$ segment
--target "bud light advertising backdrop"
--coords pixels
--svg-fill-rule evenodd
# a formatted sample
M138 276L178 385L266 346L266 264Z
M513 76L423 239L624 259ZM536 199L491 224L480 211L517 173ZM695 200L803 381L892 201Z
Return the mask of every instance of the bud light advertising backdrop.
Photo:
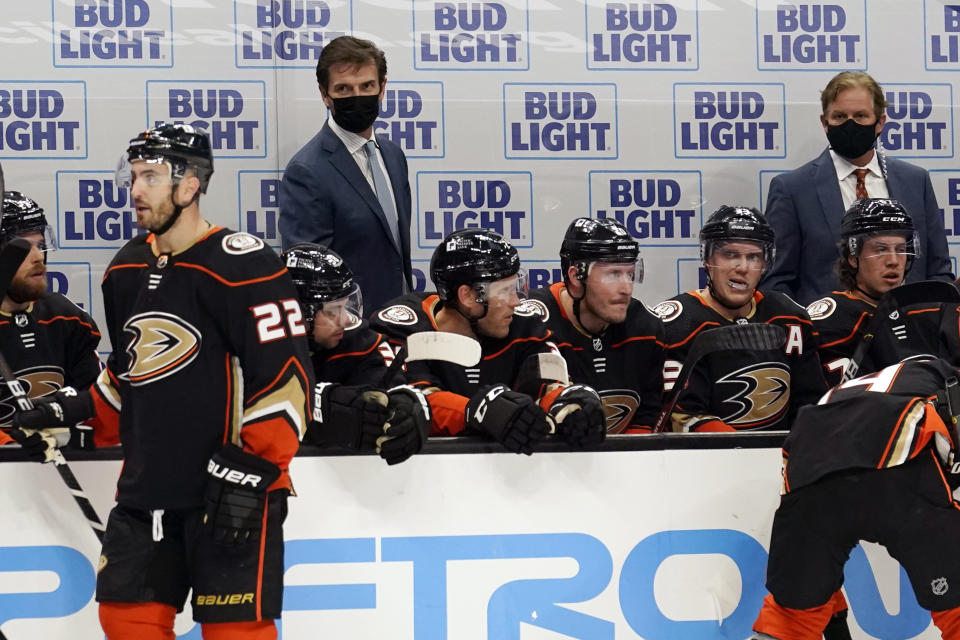
M703 284L697 236L706 217L722 204L764 207L771 178L811 161L828 146L820 121L820 91L839 70L866 70L883 85L888 104L881 142L887 154L929 169L954 263L960 256L960 170L955 161L960 81L960 5L937 0L831 0L825 3L778 0L666 0L659 2L573 0L3 0L0 27L0 156L8 187L39 201L58 237L59 249L49 255L50 287L82 305L105 327L99 280L117 249L139 232L129 192L114 184L114 169L130 138L161 121L189 123L210 133L216 168L200 210L214 223L252 233L279 250L279 185L290 157L319 131L327 115L313 70L324 45L344 34L372 39L387 53L388 81L375 130L398 144L407 156L412 197L411 243L416 286L429 289L430 254L447 232L466 227L485 227L501 233L517 247L534 287L560 280L558 251L565 228L577 215L620 220L640 244L647 275L635 293L647 306ZM727 638L728 628L697 626L702 609L666 608L658 631L630 621L623 600L647 585L623 584L628 559L620 555L595 583L563 586L537 606L544 620L569 614L550 603L585 601L620 579L618 617L575 617L552 626L523 624L490 638ZM896 567L859 591L887 616L883 625L854 629L855 638L936 638L902 592ZM337 554L387 563L388 552L417 564L415 543L371 543L374 529L337 531L346 542L334 551L302 547L302 563L343 562ZM537 520L529 527L477 527L455 533L538 532L571 535L565 562L535 576L541 580L572 575L580 552L610 563L610 552L595 538ZM755 586L745 580L737 589L718 582L716 612L737 617L739 596ZM457 588L451 580L446 597L450 638L481 637L457 634L471 625L458 618ZM370 609L373 596L359 583L335 596L345 609ZM441 638L439 622L429 616L396 637ZM689 527L727 531L733 525L692 522ZM533 597L521 587L490 600ZM364 582L349 572L332 574L327 581ZM671 631L669 620L686 620L685 631ZM511 554L529 559L522 540ZM52 577L37 590L58 589ZM17 593L15 582L7 581L4 593ZM67 606L47 614L70 616Z

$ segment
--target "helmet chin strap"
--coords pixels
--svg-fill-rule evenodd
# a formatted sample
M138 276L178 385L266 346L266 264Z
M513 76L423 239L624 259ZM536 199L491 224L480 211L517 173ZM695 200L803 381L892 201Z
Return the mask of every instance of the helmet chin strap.
M174 225L178 219L184 208L188 207L196 201L199 197L199 190L195 192L190 201L185 205L181 205L177 204L175 197L176 190L181 183L177 182L171 185L170 199L174 206L173 214L157 229L150 229L156 236L161 236L168 232Z
M880 296L875 296L867 292L856 283L854 289L865 296L871 301L875 303L879 301ZM854 278L856 281L856 276L859 271L859 256L855 257L856 261L856 266L854 270Z

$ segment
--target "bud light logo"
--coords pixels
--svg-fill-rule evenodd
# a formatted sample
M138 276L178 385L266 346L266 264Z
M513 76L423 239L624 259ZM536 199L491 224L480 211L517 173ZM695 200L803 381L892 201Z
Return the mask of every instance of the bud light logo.
M503 87L504 131L505 158L521 158L614 159L618 157L617 103L617 89L615 83L591 84L505 83Z
M68 158L84 160L87 156L87 125L86 84L82 81L52 82L26 80L22 81L0 81L0 158L33 159Z
M128 189L118 189L114 183L114 171L58 171L56 175L57 201L56 225L58 242L62 249L118 249L141 231L137 224L137 217Z
M894 155L908 157L953 157L953 137L952 84L917 84L883 83L884 91L888 105L886 109L887 121L881 136L883 147Z
M152 3L147 0L74 0L70 2L53 2L53 47L55 67L172 67L174 63L173 52L173 3Z
M797 4L778 2L757 6L757 42L758 70L796 70L827 69L848 70L854 68L865 69L867 65L866 2L862 0L836 0L830 4L812 3Z
M56 262L50 261L47 265L48 292L62 294L79 307L91 314L92 286L91 264L84 262Z
M388 136L390 140L402 148L408 158L441 158L445 156L444 130L444 95L442 82L420 82L388 81L380 107L379 117L373 126L376 133Z
M955 71L959 69L960 57L960 4L947 4L924 0L925 66L926 70L940 70Z
M436 290L430 278L429 259L411 259L412 267L411 271L413 284L413 290L419 292L431 290Z
M674 140L676 157L727 158L786 158L784 85L779 83L759 84L724 83L703 84L689 83L674 83Z
M604 2L597 4L587 2L586 11L587 69L622 69L695 70L699 68L698 10L695 2Z
M324 45L338 37L352 33L353 28L352 9L352 0L234 0L234 10L236 34L235 50L236 66L240 68L314 68Z
M517 248L533 246L533 215L532 173L528 172L430 172L417 172L417 240L419 248L434 248L448 233L465 228L483 228L500 233Z
M449 70L529 70L528 2L414 2L413 16L414 40L414 65L416 69Z
M189 124L209 133L211 146L216 158L263 158L267 156L266 112L266 87L263 81L147 81L147 127L154 127L164 122Z
M238 174L238 193L239 213L238 228L263 240L269 246L279 250L281 243L278 229L279 209L279 193L282 171L256 171L240 170Z
M523 266L527 269L529 289L544 289L557 282L562 282L563 278L562 269L558 260L523 260Z
M701 223L702 181L700 171L591 171L589 175L589 209L591 217L615 219L626 227L629 233L644 246L697 246Z
M935 195L943 213L945 234L950 245L960 244L960 171L954 170L930 170L929 172Z

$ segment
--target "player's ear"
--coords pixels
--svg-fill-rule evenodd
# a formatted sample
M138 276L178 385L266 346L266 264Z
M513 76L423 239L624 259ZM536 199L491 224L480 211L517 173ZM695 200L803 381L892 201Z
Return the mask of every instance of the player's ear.
M477 304L476 300L477 294L475 290L470 286L462 283L457 289L458 301L461 306L465 308L470 309Z
M572 265L567 268L566 279L568 290L572 297L579 298L583 296L583 284L577 277L578 270L576 266Z

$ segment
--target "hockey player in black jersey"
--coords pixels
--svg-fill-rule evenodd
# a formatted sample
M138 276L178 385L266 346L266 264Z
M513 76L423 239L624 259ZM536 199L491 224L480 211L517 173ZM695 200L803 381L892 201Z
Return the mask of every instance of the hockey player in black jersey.
M807 310L818 336L819 354L829 386L838 384L883 294L902 284L917 254L918 238L911 217L898 201L886 199L860 199L853 203L842 219L837 272L843 291L835 291L808 305ZM915 350L936 353L940 322L945 320L939 303L912 305L906 312L913 325L911 341L925 340L931 349L921 349L912 344ZM860 366L860 372L870 372L900 359L894 354L887 357L872 348Z
M478 228L451 232L434 251L429 268L438 293L412 293L397 299L373 316L373 326L387 335L398 348L412 332L424 331L449 331L479 340L483 356L476 367L466 368L451 363L435 362L409 363L407 381L425 390L433 416L432 435L484 434L499 441L512 452L530 454L545 435L554 432L573 447L586 446L604 439L606 431L601 401L595 390L583 384L565 385L553 380L541 380L535 375L524 381L537 355L555 350L548 340L550 333L543 323L542 305L523 300L526 279L516 249L498 234Z
M837 386L817 405L802 408L784 445L783 495L774 519L767 570L767 596L754 627L754 640L818 640L832 610L831 597L843 583L843 566L853 547L862 539L882 544L906 571L919 604L929 611L944 640L960 640L960 589L960 554L956 553L960 532L960 506L956 498L960 481L956 419L960 411L960 396L956 367L942 359L907 360Z
M56 249L56 242L43 210L35 201L16 191L3 193L2 216L0 223L0 249L14 237L23 237L32 244L31 250L14 277L0 306L0 349L26 392L32 398L48 395L65 387L88 388L103 368L96 350L101 336L92 317L61 294L48 291L46 264L47 253ZM56 443L55 433L46 430L27 436L19 432L12 433L35 460L47 461ZM16 406L4 383L0 403L0 426L8 428ZM74 446L93 446L92 439L79 437L72 442ZM11 436L5 431L0 431L0 444L11 442ZM90 435L84 431L76 431L78 436Z
M163 125L137 135L126 150L127 167L118 171L117 186L129 184L139 226L151 233L135 236L116 255L105 273L102 290L112 352L91 393L70 397L56 393L33 410L14 415L14 425L45 425L56 416L69 425L92 410L119 435L125 458L117 489L117 505L109 515L97 579L100 620L108 640L137 637L142 640L172 639L174 619L190 592L194 619L200 622L204 639L274 639L283 601L283 522L291 484L288 469L308 420L313 378L305 326L296 291L280 258L258 238L216 226L203 219L198 203L214 169L208 134L187 125Z
M758 291L756 287L763 273L774 263L774 233L757 209L722 206L711 215L700 231L701 260L707 274L708 285L705 289L681 294L656 306L654 310L664 323L668 347L664 369L665 390L671 390L692 342L700 332L712 328L744 323L763 323L783 326L787 334L784 348L755 352L724 352L705 355L694 367L671 417L673 430L683 432L788 429L799 406L816 402L826 389L810 321L804 309L784 294Z
M593 219L581 217L574 220L568 227L560 250L561 266L564 280L544 289L531 291L531 300L543 305L543 313L553 341L567 362L571 381L586 383L597 390L603 400L608 433L649 433L656 420L661 404L665 339L662 322L640 302L633 298L634 286L643 281L643 264L638 245L619 222L609 218Z
M371 329L364 318L361 292L348 265L334 252L320 245L304 243L289 248L280 255L293 280L310 332L312 361L317 382L314 391L313 417L303 442L321 445L333 444L350 449L375 450L390 464L400 463L421 449L430 429L429 410L422 392L408 385L398 385L388 390L379 388L394 354L383 335Z

